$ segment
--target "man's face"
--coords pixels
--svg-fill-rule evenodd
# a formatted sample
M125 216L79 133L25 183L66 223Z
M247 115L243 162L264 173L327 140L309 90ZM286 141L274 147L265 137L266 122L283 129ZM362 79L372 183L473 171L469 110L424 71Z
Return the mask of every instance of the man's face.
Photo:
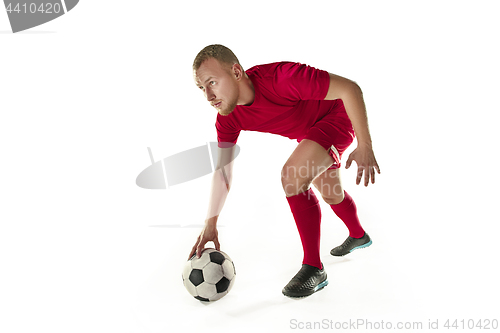
M210 58L202 63L198 70L194 72L194 77L196 85L204 92L206 98L214 108L215 107L220 114L225 116L230 114L234 109L236 107L239 96L239 90L238 83L235 76L231 74L231 69L227 65L219 63L219 61L213 58ZM227 66L229 68L224 68L223 66Z

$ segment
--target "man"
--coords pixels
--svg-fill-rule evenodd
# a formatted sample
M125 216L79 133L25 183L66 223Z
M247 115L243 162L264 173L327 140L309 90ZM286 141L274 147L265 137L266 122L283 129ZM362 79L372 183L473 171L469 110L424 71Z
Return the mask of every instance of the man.
M309 185L314 184L324 200L347 226L350 235L345 242L331 251L333 256L343 256L356 249L371 246L371 240L360 224L354 200L342 189L339 171L342 154L356 137L359 145L350 155L346 163L346 169L355 160L358 166L357 182L358 186L364 174L364 186L375 182L375 169L381 174L372 149L365 107L361 90L357 84L347 79L300 63L284 62L255 66L245 72L231 49L221 45L209 45L199 52L193 64L193 71L196 84L203 92L210 104L217 110L216 127L219 146L219 158L213 178L208 215L203 229L190 253L190 257L196 253L200 256L205 244L210 241L214 242L216 249L220 250L216 222L231 186L234 146L241 130L259 131L278 134L300 142L284 165L281 176L282 184L299 232L304 252L302 267L299 271L283 289L283 294L290 297L302 297L310 295L328 285L327 275L320 259L320 228L321 214L319 202Z

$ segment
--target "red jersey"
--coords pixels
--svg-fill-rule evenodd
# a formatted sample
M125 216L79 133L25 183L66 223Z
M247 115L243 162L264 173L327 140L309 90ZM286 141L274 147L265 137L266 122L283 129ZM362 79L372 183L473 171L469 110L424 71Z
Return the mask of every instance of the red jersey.
M324 100L329 88L329 73L304 64L289 62L279 62L255 66L247 70L246 73L252 82L255 90L255 97L253 103L248 106L239 105L227 116L217 114L216 123L217 136L218 142L229 142L236 143L241 130L256 131L277 134L300 142L306 135L309 129L318 121L328 114L339 112L339 126L352 126L344 108L341 100Z

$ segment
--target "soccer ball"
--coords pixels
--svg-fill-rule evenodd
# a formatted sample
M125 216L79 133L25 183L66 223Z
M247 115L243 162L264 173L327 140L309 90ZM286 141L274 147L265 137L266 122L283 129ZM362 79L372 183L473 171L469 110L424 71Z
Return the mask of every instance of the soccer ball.
M233 286L236 274L234 265L231 259L226 253L212 249L206 249L198 259L195 254L189 259L185 265L182 276L184 285L189 293L195 298L201 301L209 302L218 300L227 294Z

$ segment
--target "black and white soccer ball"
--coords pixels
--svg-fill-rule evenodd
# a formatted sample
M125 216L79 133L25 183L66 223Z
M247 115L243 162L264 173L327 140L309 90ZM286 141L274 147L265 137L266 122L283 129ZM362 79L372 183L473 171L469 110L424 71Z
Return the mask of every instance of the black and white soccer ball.
M231 289L234 283L236 274L234 265L230 257L224 252L213 249L207 249L202 252L201 257L197 259L196 254L186 262L182 275L184 284L189 293L198 300L207 302L218 300L227 294Z

